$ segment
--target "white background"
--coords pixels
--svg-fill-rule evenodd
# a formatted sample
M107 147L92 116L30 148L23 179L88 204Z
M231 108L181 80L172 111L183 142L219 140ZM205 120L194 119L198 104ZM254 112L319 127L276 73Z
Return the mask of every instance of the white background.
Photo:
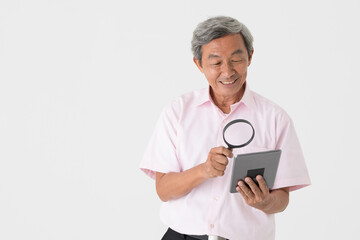
M186 92L207 86L206 80L193 64L190 43L193 30L199 22L216 15L229 15L246 24L254 36L255 53L249 70L248 81L252 89L282 106L293 118L303 149L312 181L310 187L291 193L291 201L286 211L277 215L277 239L355 239L358 235L360 206L359 201L359 155L360 117L359 110L360 2L347 0L331 1L208 1L175 1L61 0L37 1L0 0L0 240L23 239L45 240L54 239L160 239L166 228L159 219L160 200L156 196L154 182L139 170L138 166L162 108L172 99Z

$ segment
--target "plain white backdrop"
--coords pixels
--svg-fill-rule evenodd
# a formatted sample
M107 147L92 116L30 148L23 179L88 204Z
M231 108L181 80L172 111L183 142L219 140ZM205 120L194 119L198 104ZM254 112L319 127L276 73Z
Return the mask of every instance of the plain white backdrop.
M246 24L255 38L253 62L249 69L248 82L252 89L282 106L292 117L301 142L312 181L312 186L291 193L290 204L285 212L277 214L277 239L358 239L360 206L359 157L360 116L359 111L360 2L355 0L323 1L308 0L302 1L189 1L161 0L157 1L63 0L35 1L0 0L0 240L125 239L160 239L166 228L159 219L159 208L161 203L156 194L153 181L137 169L161 110L169 101L183 93L208 86L206 80L193 64L190 46L192 32L198 23L211 16L229 15Z

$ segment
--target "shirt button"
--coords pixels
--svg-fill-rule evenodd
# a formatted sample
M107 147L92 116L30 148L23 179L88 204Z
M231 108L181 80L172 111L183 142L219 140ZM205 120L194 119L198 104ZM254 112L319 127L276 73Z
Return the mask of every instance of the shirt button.
M218 197L214 197L213 199L214 201L218 201Z
M213 229L214 228L214 224L210 224L210 228Z

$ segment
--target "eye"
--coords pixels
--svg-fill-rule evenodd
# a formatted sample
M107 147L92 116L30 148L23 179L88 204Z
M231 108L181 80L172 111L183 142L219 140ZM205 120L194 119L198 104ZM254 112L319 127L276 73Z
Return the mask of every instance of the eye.
M237 63L242 62L242 59L238 59L240 60L233 60L231 61Z
M211 65L218 66L222 63L220 62L215 62L217 63L214 63Z

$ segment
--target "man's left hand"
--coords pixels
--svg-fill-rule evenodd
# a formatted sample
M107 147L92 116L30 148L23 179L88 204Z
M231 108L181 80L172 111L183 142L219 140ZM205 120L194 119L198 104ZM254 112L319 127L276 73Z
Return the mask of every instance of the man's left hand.
M263 211L266 212L272 200L272 197L270 193L266 183L264 179L260 174L256 178L259 184L259 186L249 177L245 177L245 182L249 185L247 186L241 179L238 183L238 185L236 189L242 196L248 205Z

